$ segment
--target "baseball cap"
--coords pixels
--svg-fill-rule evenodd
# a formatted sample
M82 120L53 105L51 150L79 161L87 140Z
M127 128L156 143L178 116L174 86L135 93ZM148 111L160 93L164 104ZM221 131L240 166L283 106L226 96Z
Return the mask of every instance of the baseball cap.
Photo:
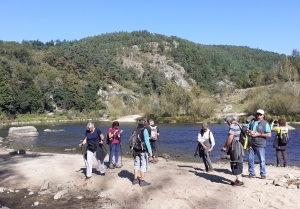
M264 114L264 110L260 109L259 109L255 112L257 113Z

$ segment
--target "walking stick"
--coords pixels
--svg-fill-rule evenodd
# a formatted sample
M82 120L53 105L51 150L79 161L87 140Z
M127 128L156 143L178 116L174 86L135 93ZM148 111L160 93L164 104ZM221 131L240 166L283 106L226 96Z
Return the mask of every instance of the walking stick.
M82 147L81 145L81 150L85 164L86 168L87 168L86 160L85 159Z
M195 159L198 154L199 144L200 144L199 142L195 151L194 158L195 156Z
M120 147L121 159L121 164L123 167L122 158L122 147L120 142Z

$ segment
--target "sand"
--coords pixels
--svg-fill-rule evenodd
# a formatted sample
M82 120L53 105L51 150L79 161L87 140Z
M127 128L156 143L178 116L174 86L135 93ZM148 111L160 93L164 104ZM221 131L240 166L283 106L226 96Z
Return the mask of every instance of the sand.
M179 162L160 158L157 164L149 163L149 169L146 175L146 181L150 182L151 186L141 187L137 185L132 185L133 173L133 158L123 158L123 168L107 169L105 176L100 176L94 159L94 171L91 179L85 180L85 164L81 155L67 154L27 153L23 155L9 156L2 152L0 159L0 187L6 191L0 192L0 205L10 208L28 208L34 205L34 208L148 208L242 208L300 208L300 189L292 189L273 185L273 179L289 173L295 176L300 176L299 167L281 167L267 166L267 179L253 178L254 179L244 178L245 185L240 187L234 187L229 184L235 178L230 172L228 162L214 163L215 172L210 173L205 172L203 163ZM40 191L42 185L45 180L49 182L49 188L44 191ZM68 192L57 199L53 198L58 192L64 190ZM246 162L244 164L244 175L248 174ZM259 168L256 164L256 172L259 173Z

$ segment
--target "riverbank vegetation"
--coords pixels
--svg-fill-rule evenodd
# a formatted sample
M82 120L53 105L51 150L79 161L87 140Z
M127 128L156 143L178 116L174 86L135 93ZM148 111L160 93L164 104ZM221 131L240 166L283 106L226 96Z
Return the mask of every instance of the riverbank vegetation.
M125 115L136 114L143 114L149 118L153 118L160 122L176 122L219 121L219 115L229 113L221 110L227 105L232 105L230 112L252 114L257 108L262 108L272 117L284 117L290 121L299 121L300 110L299 93L300 54L298 50L293 50L291 56L287 56L242 46L206 45L198 44L173 36L169 37L144 31L135 31L131 33L121 32L101 35L72 41L58 40L44 43L38 40L25 40L21 43L0 41L0 95L1 121L57 120L64 119L108 118L113 120Z

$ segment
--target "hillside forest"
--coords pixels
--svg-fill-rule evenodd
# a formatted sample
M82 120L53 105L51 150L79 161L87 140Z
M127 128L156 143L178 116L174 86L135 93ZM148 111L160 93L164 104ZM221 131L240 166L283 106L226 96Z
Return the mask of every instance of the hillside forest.
M215 120L218 113L222 113L222 107L227 104L233 104L236 111L250 114L259 108L264 109L270 117L283 117L291 121L300 120L300 88L299 84L300 62L300 52L295 48L289 56L244 46L214 45L197 44L174 36L170 37L145 31L135 31L133 32L116 32L71 41L51 40L45 43L38 40L24 40L20 43L0 41L0 108L2 121L19 120L30 115L49 119L50 115L68 119L83 118L108 118L112 120L128 114L144 114L161 122L188 122L200 120Z

